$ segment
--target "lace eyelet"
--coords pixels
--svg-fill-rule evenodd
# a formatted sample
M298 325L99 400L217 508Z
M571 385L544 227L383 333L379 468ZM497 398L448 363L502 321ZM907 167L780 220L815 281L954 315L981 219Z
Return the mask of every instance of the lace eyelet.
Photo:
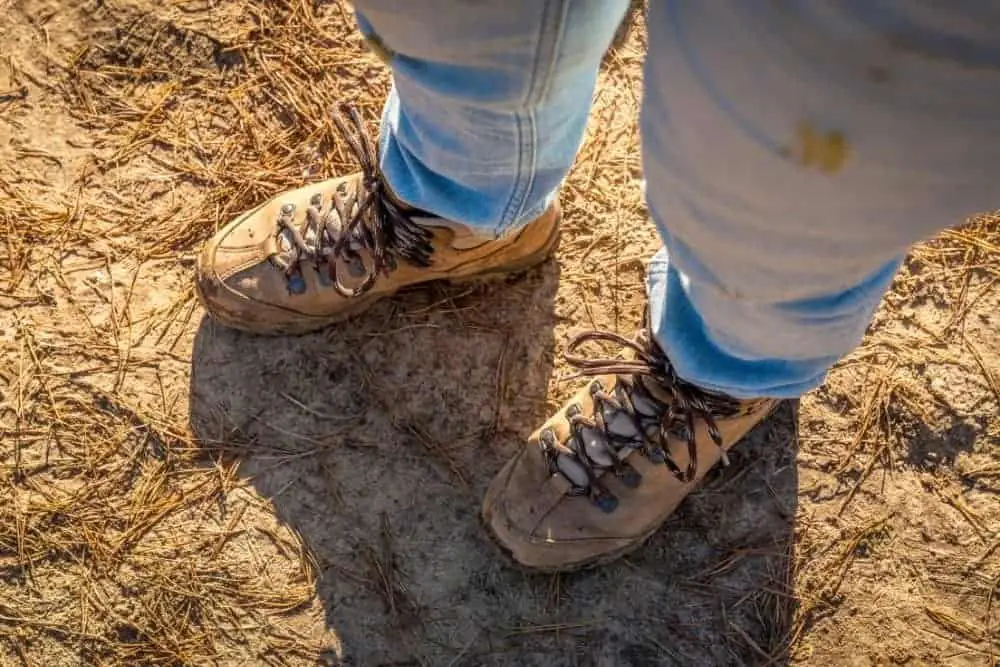
M714 420L738 415L746 406L735 398L701 389L679 378L663 350L644 331L633 341L611 332L589 331L575 336L567 345L566 361L591 379L587 390L594 403L593 414L584 415L580 404L569 405L563 413L571 427L565 447L573 452L573 460L582 465L587 476L586 483L580 482L571 495L583 492L605 512L613 512L618 500L597 482L602 474L613 474L624 486L633 488L641 483L641 474L625 461L636 450L654 465L665 465L672 475L684 483L691 483L698 475L698 447L695 425L699 419L708 427L711 439L720 449L720 456L724 466L729 458L723 447L723 440ZM636 354L630 358L588 359L575 351L587 341L612 342ZM667 444L676 438L687 442L689 464L682 471L672 456ZM616 378L607 389L599 378L612 375ZM631 424L623 424L619 413L626 415Z
M630 465L624 464L616 471L616 475L627 488L634 489L639 487L642 481L642 475Z
M539 438L540 443L544 449L556 448L557 444L557 440L554 431L551 429L545 429L540 433Z
M646 456L653 464L661 465L666 463L666 455L664 451L661 447L656 446L648 449Z
M323 266L317 266L316 271L319 284L324 287L332 287L332 282L329 273Z
M305 219L300 225L295 222L296 203L288 202L280 203L275 235L277 251L270 261L284 273L289 293L295 295L304 294L311 285L300 274L311 263L320 275L315 282L333 289L346 298L354 298L366 293L374 286L379 276L386 275L397 268L397 260L403 259L417 266L429 266L434 249L432 231L416 222L390 198L379 167L376 145L367 134L363 120L357 110L342 105L332 117L339 132L344 136L361 167L361 178L337 182L334 191L313 192L305 209ZM343 260L358 284L348 288L338 279L336 263ZM366 259L353 264L349 253L359 254L363 249ZM328 263L329 275L325 277L317 265Z
M600 510L607 514L613 513L618 505L618 498L602 487L595 487L592 493L591 500Z
M293 274L287 278L287 285L289 293L293 295L303 295L306 291L306 284L302 274Z

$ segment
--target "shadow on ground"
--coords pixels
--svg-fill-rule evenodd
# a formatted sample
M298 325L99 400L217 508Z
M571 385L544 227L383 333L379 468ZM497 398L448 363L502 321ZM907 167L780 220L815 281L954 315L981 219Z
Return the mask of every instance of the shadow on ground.
M479 499L488 481L552 407L545 402L553 361L557 265L550 263L518 281L463 290L439 288L416 291L380 305L358 320L308 337L273 339L252 337L202 323L195 342L191 398L192 427L201 439L240 447L241 471L275 507L279 518L300 533L318 561L318 590L328 625L343 641L343 656L323 656L329 665L691 665L766 664L765 656L779 654L790 618L788 571L797 493L795 415L786 405L733 454L733 466L717 472L646 547L625 561L597 570L562 577L527 575L500 559L478 524Z

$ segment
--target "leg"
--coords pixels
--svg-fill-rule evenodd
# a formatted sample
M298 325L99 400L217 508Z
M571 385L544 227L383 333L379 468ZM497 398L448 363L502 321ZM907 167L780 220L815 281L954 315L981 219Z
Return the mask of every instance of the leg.
M636 342L605 332L587 332L570 343L571 353L585 340L615 342L632 352L626 360L566 357L590 381L544 424L489 485L483 507L484 521L499 542L523 565L544 570L574 569L612 560L640 546L717 462L785 396L796 396L819 384L830 365L857 344L909 244L962 217L998 205L994 166L1000 159L1000 9L970 0L958 11L943 3L905 3L905 17L893 11L894 2L760 3L651 0L642 128L649 208L666 245L650 266L649 277L651 331L660 345L652 345L643 331Z
M572 164L582 138L601 60L627 7L627 0L516 0L512 2L461 3L450 0L358 0L359 22L364 33L377 39L391 58L393 85L382 123L381 165L388 182L400 199L423 210L495 233L535 218L548 206Z
M666 1L651 3L649 23L651 34L642 125L649 208L665 243L649 269L651 321L655 336L682 377L697 385L738 396L794 397L819 385L829 367L858 344L909 245L945 226L1000 204L995 175L1000 139L1000 13L987 2L961 3L961 10L934 3L806 3L801 9L781 4L702 3Z
M196 291L208 311L227 325L258 333L303 333L358 315L379 299L418 283L524 270L546 259L558 241L558 207L551 205L581 142L601 58L626 8L627 0L530 0L462 2L451 0L358 0L360 26L392 65L394 86L385 110L381 145L376 149L365 135L363 121L352 112L334 118L363 171L284 192L225 226L204 248L198 260Z

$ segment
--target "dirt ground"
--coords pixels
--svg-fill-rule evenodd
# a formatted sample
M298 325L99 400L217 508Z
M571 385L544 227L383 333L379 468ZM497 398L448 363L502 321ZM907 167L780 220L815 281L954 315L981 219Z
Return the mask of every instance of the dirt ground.
M301 0L0 0L0 432L0 665L541 665L1000 665L1000 618L993 600L1000 574L1000 215L985 215L914 250L861 347L833 371L827 384L761 425L643 549L619 564L568 576L528 576L501 560L477 523L478 502L487 482L536 425L574 389L560 354L570 333L591 325L631 334L641 316L643 267L658 243L640 202L636 120L645 37L641 12L606 60L586 144L564 191L565 229L556 260L507 284L408 291L347 325L292 340L255 338L213 326L192 296L192 261L201 243L232 216L283 189L352 169L327 114L336 102L351 102L374 124L389 82L386 69L363 49L346 4Z

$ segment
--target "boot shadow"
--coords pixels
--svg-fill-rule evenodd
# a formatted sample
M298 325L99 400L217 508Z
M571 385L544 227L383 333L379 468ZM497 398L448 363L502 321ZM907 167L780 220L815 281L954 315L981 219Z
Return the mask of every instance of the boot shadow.
M326 628L339 639L319 661L331 665L710 665L786 663L792 611L791 554L797 498L797 414L786 404L733 451L731 467L716 470L642 550L615 564L571 575L530 575L510 565L493 545L478 521L481 495L492 476L556 406L545 403L552 369L558 266L551 261L521 279L487 286L422 288L381 303L360 318L316 334L293 338L262 338L234 332L203 320L195 338L190 410L192 429L207 449L224 451L241 459L240 474L272 505L279 520L299 533L314 558Z
M376 664L435 654L430 642L479 633L473 616L466 616L461 603L481 571L492 568L497 554L479 530L479 500L489 480L547 414L545 399L553 363L554 301L559 280L559 267L553 260L519 278L484 285L420 287L380 303L361 317L312 335L280 338L258 337L226 329L205 316L195 336L191 377L190 416L192 430L206 450L238 457L240 474L272 505L279 520L300 534L316 562L317 592L325 611L327 628L340 639L320 660L326 664Z

